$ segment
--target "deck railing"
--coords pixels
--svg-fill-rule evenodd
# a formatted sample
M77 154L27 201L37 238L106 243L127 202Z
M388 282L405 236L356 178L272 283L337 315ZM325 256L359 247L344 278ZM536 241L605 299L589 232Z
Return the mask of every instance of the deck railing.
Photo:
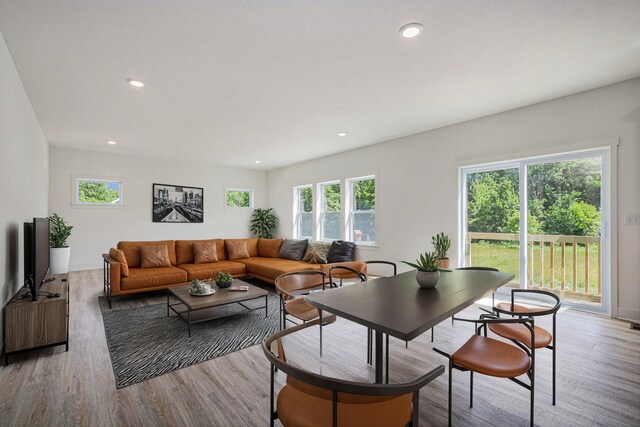
M528 266L527 276L530 288L553 290L565 297L578 299L593 302L601 302L601 253L600 236L541 235L529 234L527 244ZM474 243L481 241L519 242L520 234L502 233L479 233L473 232L467 234L467 265L474 266ZM557 251L560 251L559 266L557 258ZM487 265L501 269L501 265ZM476 253L477 258L482 258L482 253ZM482 250L478 248L475 252Z

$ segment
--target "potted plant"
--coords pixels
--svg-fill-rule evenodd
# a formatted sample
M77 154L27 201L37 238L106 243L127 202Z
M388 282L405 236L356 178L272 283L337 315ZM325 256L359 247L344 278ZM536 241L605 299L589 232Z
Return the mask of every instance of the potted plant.
M250 231L261 238L273 238L273 234L277 226L277 216L272 212L274 208L264 209L257 208L253 211L250 223Z
M450 264L450 260L447 255L447 253L450 248L452 242L450 238L442 232L432 237L432 241L438 261L438 267L445 269L449 268Z
M233 281L233 277L230 273L222 272L218 272L215 278L216 284L219 288L226 288L230 287Z
M437 253L435 252L426 252L419 257L414 263L405 261L400 261L416 269L416 280L422 288L431 288L435 287L439 280L441 271L449 272L449 270L439 267Z
M50 274L63 274L68 272L70 256L70 248L67 244L67 240L71 233L73 226L68 225L65 220L54 212L50 219Z

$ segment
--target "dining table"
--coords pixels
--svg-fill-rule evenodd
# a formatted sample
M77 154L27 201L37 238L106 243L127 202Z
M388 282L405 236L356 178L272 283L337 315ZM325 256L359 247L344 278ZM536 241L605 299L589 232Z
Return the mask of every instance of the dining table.
M383 335L392 336L408 342L418 337L444 320L451 317L514 279L514 274L501 272L473 270L454 270L450 272L441 272L437 285L432 288L421 288L416 281L416 271L412 270L393 276L378 278L310 294L304 297L307 302L318 308L322 316L323 310L372 329L375 333L375 383L383 383Z

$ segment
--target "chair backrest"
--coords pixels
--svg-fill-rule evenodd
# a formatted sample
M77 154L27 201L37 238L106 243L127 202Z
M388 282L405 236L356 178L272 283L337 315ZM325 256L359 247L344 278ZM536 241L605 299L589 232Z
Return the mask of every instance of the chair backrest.
M464 270L483 271L489 271L498 272L500 271L496 268L490 267L474 266L470 266L472 267L464 267L456 268L456 270Z
M303 369L299 367L289 364L284 356L284 347L282 343L282 338L296 332L319 324L319 318L277 332L267 337L262 344L263 352L272 365L296 380L291 382L303 383L318 389L323 389L330 393L334 392L354 395L369 396L387 396L392 397L415 392L444 372L444 366L439 366L421 377L406 383L384 384L376 384L355 382L323 376ZM278 351L282 356L272 353L272 344L276 340ZM317 391L324 394L322 390Z
M275 280L275 285L277 290L282 293L288 294L292 292L309 289L322 286L323 290L326 283L326 275L324 272L311 270L304 270L302 271L297 271L285 273L279 276Z
M366 261L367 266L368 265L375 264L384 264L389 265L393 267L393 274L394 276L397 275L397 267L396 263L388 261L378 260L373 260L371 261Z
M511 289L511 308L507 313L500 311L505 314L510 314L514 311L515 301L515 294L521 293L524 294L532 294L543 295L553 300L554 304L551 308L546 309L538 308L527 310L526 312L516 313L520 315L536 317L535 316L555 315L559 310L561 306L561 301L559 296L549 291L536 289Z
M339 279L358 278L362 282L367 281L367 277L365 273L359 271L351 267L343 265L335 265L329 267L328 271L328 275L329 283L333 283L333 279Z

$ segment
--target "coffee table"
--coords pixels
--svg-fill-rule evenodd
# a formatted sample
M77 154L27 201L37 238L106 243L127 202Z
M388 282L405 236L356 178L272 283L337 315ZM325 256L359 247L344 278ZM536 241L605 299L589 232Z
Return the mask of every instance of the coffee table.
M192 286L186 285L171 287L167 289L167 318L170 314L170 309L174 312L187 323L189 338L191 335L191 324L203 322L232 315L239 313L233 313L221 314L216 308L222 306L237 303L248 311L253 311L263 309L265 310L265 319L268 315L268 292L258 287L249 284L239 279L234 279L232 286L239 286L243 285L249 287L248 291L229 291L229 288L221 289L214 286L215 292L213 295L205 296L192 296L189 292ZM245 301L257 299L264 296L265 302L264 306L251 308L242 303ZM171 297L175 299L171 303Z

